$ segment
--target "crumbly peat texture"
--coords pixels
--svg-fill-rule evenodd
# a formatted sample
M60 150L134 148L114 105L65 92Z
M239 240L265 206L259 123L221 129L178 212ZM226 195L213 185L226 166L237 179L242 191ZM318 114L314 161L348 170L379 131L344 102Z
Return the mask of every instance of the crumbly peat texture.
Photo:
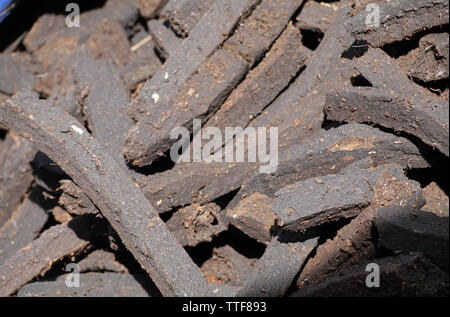
M43 7L36 4L19 5L0 25L0 89L0 296L38 297L191 296L255 297L278 296L448 296L448 229L449 89L448 0L242 0L107 0L81 5L80 27L68 27L65 7L56 2ZM192 161L172 159L175 129L182 128ZM260 129L277 128L276 169L262 174L264 153L271 156L273 135ZM366 287L367 267L375 263L380 267L381 287ZM81 288L67 288L70 265L78 265ZM244 162L223 160L243 145ZM236 128L234 137L225 137L229 128ZM23 23L25 15L33 18L29 25ZM208 151L217 161L206 161ZM253 128L257 141L250 140ZM250 160L255 150L258 160Z

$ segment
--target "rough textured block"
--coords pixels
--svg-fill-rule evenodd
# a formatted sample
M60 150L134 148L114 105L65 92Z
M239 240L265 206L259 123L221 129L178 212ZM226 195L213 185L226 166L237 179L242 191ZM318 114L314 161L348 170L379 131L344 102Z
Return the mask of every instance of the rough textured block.
M127 114L129 99L129 94L125 87L123 82L118 74L118 69L113 65L106 61L97 61L85 56L80 56L74 63L73 70L78 87L81 93L81 96L89 128L94 138L108 150L109 154L121 164L125 165L122 151L129 129L132 125L132 121Z
M227 245L213 249L212 257L202 264L201 269L207 280L212 283L220 283L233 286L241 286L246 279L251 273L253 269L254 261L253 259L249 259L235 251L232 247Z
M408 76L409 76L423 82L431 82L445 79L449 77L449 37L448 33L437 33L435 34L429 34L420 39L419 48L418 48L411 51L406 55L400 57L398 61L403 68L407 71Z
M148 19L152 18L167 4L169 0L136 0L136 4L139 10L140 14L143 18Z
M112 61L116 65L118 66L126 64L130 58L130 46L127 34L122 26L117 21L106 19L101 21L91 33L85 44L85 45L89 50L90 55L95 59L104 59Z
M151 35L153 40L155 43L156 47L161 55L166 59L167 59L176 52L176 50L182 45L182 40L177 37L170 29L165 26L161 20L150 20L148 23L149 34Z
M307 258L311 252L317 245L318 239L316 238L302 242L292 243L281 243L276 236L268 246L263 256L256 263L252 274L247 277L244 284L237 294L236 297L268 297L283 296L291 284Z
M74 215L93 214L97 214L98 210L89 198L80 187L75 184L70 180L62 180L60 182L62 193L58 200L59 204L65 208L69 214Z
M233 52L237 52L240 56L244 58L252 65L259 60L284 29L294 14L305 0L262 0L245 22L239 25L235 32L223 45L223 49Z
M118 23L123 27L127 27L135 22L139 16L137 8L134 1L126 0L108 0L103 7L85 12L80 15L80 27L75 30L71 28L67 28L65 22L65 16L45 15L38 19L24 40L24 44L28 51L35 52L44 46L46 46L50 43L61 40L66 40L74 36L78 39L84 42L100 22L106 19L109 19Z
M255 239L260 242L267 244L272 240L271 228L275 226L275 224L277 217L273 212L271 207L273 200L262 194L258 193L254 193L240 202L236 208L227 210L226 215L231 224L250 237Z

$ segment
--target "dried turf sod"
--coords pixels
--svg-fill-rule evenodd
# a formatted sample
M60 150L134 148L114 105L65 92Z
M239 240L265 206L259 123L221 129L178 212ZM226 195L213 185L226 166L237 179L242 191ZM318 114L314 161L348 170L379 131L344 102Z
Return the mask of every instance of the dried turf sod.
M151 35L157 49L160 54L166 59L167 59L176 52L176 50L182 45L182 40L177 37L170 29L166 27L162 21L158 20L150 20L148 23L149 34Z
M24 65L20 65L17 60L10 56L4 54L0 54L0 92L9 95L11 95L23 88L32 89L35 82L35 79L32 73Z
M329 120L352 122L371 123L397 131L401 131L415 136L427 144L439 150L447 156L449 155L449 108L444 99L433 95L410 81L403 73L400 67L396 66L390 57L378 49L370 49L364 56L355 61L355 66L367 80L371 83L373 87L356 87L330 92L327 96L327 105L324 109Z
M0 115L2 124L12 124L22 135L31 139L38 147L58 164L82 188L112 225L131 252L152 277L158 287L164 295L175 295L182 296L211 294L208 286L202 277L200 272L179 244L175 240L153 208L143 195L129 179L125 170L110 156L104 150L74 118L47 104L39 101L28 93L24 92L1 105Z
M268 246L262 258L257 261L251 275L247 277L243 286L235 296L242 297L252 297L283 296L286 292L309 254L317 245L317 238L302 242L292 243L283 243L279 241L275 236Z
M444 80L449 77L449 35L445 33L436 33L432 34L429 34L421 38L419 42L419 48L413 50L406 55L401 56L398 61L403 68L406 69L408 76L423 82L430 82Z
M102 250L96 250L89 254L85 258L78 262L79 268L79 273L92 272L106 272L125 273L128 271L126 267L117 261L114 253L109 252Z
M449 152L448 145L448 116L449 112L444 100L438 103L432 103L421 100L410 101L395 93L385 91L385 89L371 88L355 88L342 91L331 92L328 96L327 101L327 118L331 120L353 122L368 122L397 131L401 131L415 136L432 147L438 149L443 153L448 156Z
M36 151L28 141L10 132L3 142L0 151L0 222L0 226L4 224L19 205L21 201L31 184L33 179L32 172L32 168L29 163L34 158Z
M367 287L366 280L368 273L365 267L372 262L357 264L336 272L325 281L313 284L306 288L297 291L293 296L302 297L345 297L349 296L368 297L386 297L399 296L406 297L437 296L441 297L448 296L448 275L420 254L403 254L395 256L377 259L377 263L380 268L380 280L383 281L380 288L375 287L371 288Z
M61 180L59 188L62 192L58 202L69 214L74 215L93 214L97 214L98 210L89 198L82 189L70 180Z
M30 243L34 238L38 237L48 220L48 216L45 209L41 206L45 206L45 203L42 189L38 187L33 187L30 196L26 198L11 216L5 224L0 227L0 262L3 262Z
M236 202L241 198L255 192L273 195L278 190L299 180L340 172L344 168L354 162L370 157L374 166L395 162L405 168L422 168L428 166L427 162L422 158L416 146L406 139L382 132L377 129L362 125L352 124L324 132L305 142L280 149L278 171L272 174L261 174L257 169L257 163L179 163L171 170L151 176L139 178L138 183L147 197L160 212L168 211L175 207L184 206L193 202L203 204L214 200L242 187ZM190 184L180 188L179 184Z
M41 281L28 284L18 291L18 297L139 297L158 296L159 293L155 286L145 280L145 276L114 273L84 273L79 275L80 281L80 287L67 288L66 280L71 278L67 275L62 275L54 281Z
M410 252L419 252L423 254L435 264L444 269L448 272L449 266L449 224L448 219L440 217L428 212L413 208L398 206L394 206L384 209L377 210L374 220L378 235L379 244L395 252L403 251Z
M278 219L271 207L273 200L266 196L260 193L255 193L245 198L233 209L227 209L226 216L231 224L250 237L262 243L268 244L272 239L271 229L275 224Z
M374 195L368 207L364 209L361 213L348 224L338 231L335 237L326 241L318 247L314 256L308 261L300 275L297 283L300 288L308 288L308 284L323 280L340 269L353 264L376 258L377 246L373 234L372 224L376 211L391 205L407 205L414 208L420 208L425 204L419 184L409 180L402 176L400 169L394 169L395 175L391 174L388 169L382 172L374 189Z
M382 173L387 171L396 178L403 178L403 170L397 166L381 166L377 168L365 170L356 168L348 168L341 173L336 175L318 177L299 182L288 186L276 192L275 195L277 199L273 204L273 209L279 220L277 224L287 231L296 232L303 234L321 226L334 222L340 221L344 218L354 218L365 208L370 205L374 195L375 186Z
M68 223L55 226L45 232L37 239L30 243L0 264L0 296L5 296L12 295L28 282L51 269L53 263L58 261L64 258L72 256L88 250L91 245L90 240L94 239L98 234L95 232L103 230L99 226L98 220L84 217L80 217L75 219Z
M235 22L241 22L238 26L229 24L234 19L228 19L221 34L210 32L205 36L205 27L201 23L208 23L209 27L220 23L222 18L215 17L213 23L209 21L209 16L217 15L214 11L221 1L216 1L188 38L184 40L179 50L169 58L164 66L145 86L140 93L139 102L135 106L144 116L130 131L124 151L127 158L132 164L140 167L149 165L168 151L175 141L170 139L170 133L174 127L184 126L192 130L192 119L201 118L215 112L230 92L240 81L247 71L247 67L251 67L270 47L286 26L292 16L303 1L271 0L263 0L254 10L248 18L243 19L250 6L244 7L245 1L239 6L244 6L240 11L236 8ZM162 114L157 118L149 114L155 111ZM230 39L227 35L236 28ZM223 48L216 50L223 42ZM188 59L182 58L181 55L190 57ZM253 1L253 6L259 1ZM214 30L221 29L215 26Z
M215 248L212 252L212 257L201 265L201 269L208 281L229 285L240 288L254 269L254 259L249 259L239 253L231 247L226 244L224 247Z
M421 31L444 25L449 23L449 3L445 0L423 0L419 1L401 0L392 0L385 3L380 6L380 27L368 27L366 23L367 16L367 12L363 10L356 16L347 21L347 27L356 40L366 42L374 47L378 47L407 38Z
M80 15L80 20L84 21L79 27L74 30L66 27L65 21L65 17L60 15L56 16L49 14L42 15L39 20L35 23L30 31L24 39L24 46L31 52L35 52L49 43L57 41L66 38L75 37L80 40L86 39L96 27L98 23L106 19L112 20L118 23L123 27L134 24L138 16L138 10L131 0L108 0L104 7L85 12Z
M224 133L225 127L238 126L243 128L247 127L251 120L260 114L288 85L301 69L311 53L309 49L305 48L302 44L300 31L290 23L273 45L271 49L261 63L247 74L245 80L236 87L220 108L205 124L205 128L211 127L218 128Z
M88 126L94 138L106 148L112 157L125 166L125 162L123 158L122 149L129 129L132 125L132 121L127 114L129 99L129 95L122 82L116 67L112 64L105 61L94 60L88 57L81 56L75 60L73 67L77 84L80 91Z
M187 0L180 0L176 1L171 1L165 6L160 15L177 36L184 38L188 37L190 33L207 12L216 0L193 1Z
M168 5L167 4L169 0L136 0L136 5L138 8L141 16L146 19L152 18L160 12L162 8L163 8ZM175 1L178 2L180 1Z
M125 29L117 22L106 18L105 20L101 21L91 33L84 46L89 50L90 55L95 59L104 59L112 61L116 65L120 66L129 62L130 56L129 52L130 50L129 43ZM75 69L82 66L79 66L75 65Z
M441 217L449 217L449 198L436 183L433 182L427 186L423 190L425 199L427 203L423 208L424 212L425 211L431 212Z
M337 5L330 3L312 1L308 1L303 8L300 13L296 18L296 26L303 31L309 31L317 34L320 33L325 34L329 26L333 19L338 7Z

